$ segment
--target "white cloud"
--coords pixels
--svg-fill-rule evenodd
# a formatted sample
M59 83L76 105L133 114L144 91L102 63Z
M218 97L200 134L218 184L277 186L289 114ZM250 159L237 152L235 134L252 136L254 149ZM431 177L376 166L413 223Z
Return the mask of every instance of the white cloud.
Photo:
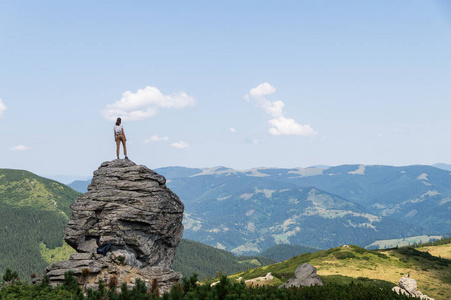
M135 94L129 91L123 93L121 99L111 104L107 105L105 109L102 112L103 116L108 120L113 121L118 117L120 117L124 120L130 121L141 120L147 118L152 117L158 113L158 109L163 108L182 108L196 105L196 99L188 95L183 91L169 95L164 95L155 87L147 86L143 89L139 89Z
M2 101L2 99L0 99L0 118L4 117L3 116L3 113L7 108Z
M274 119L268 121L271 127L268 132L272 135L280 136L281 135L293 135L306 136L315 135L316 133L310 125L303 125L296 123L294 119L281 117Z
M144 143L156 142L163 141L168 141L169 139L170 138L166 136L162 137L161 137L157 135L154 135L149 138L144 140Z
M255 88L251 89L249 93L251 97L260 97L268 95L276 92L276 88L274 87L270 84L266 82L261 84Z
M232 127L228 129L230 130L229 131L233 133L236 133L236 129Z
M22 145L16 145L18 146L11 147L10 150L17 151L23 151L31 149L31 147Z
M281 117L283 114L283 108L285 105L282 100L274 101L274 102L264 99L258 99L257 101L257 105L264 109L268 114L274 117Z
M264 109L266 113L274 117L278 117L282 116L283 112L284 103L280 100L274 102L266 99L265 96L276 92L276 88L272 86L268 83L263 83L256 87L250 90L249 95L245 95L244 98L246 101L250 101L252 97L256 101L256 106Z
M175 148L181 149L185 149L189 147L189 144L183 141L179 141L179 142L172 143L171 146Z
M276 92L276 88L269 83L265 82L255 88L251 89L248 95L245 95L245 100L250 101L251 99L255 100L256 106L262 108L266 113L274 118L269 121L270 126L269 133L276 136L283 135L295 135L304 136L315 135L316 133L310 125L302 125L297 123L294 119L285 117L284 110L285 105L282 100L272 101L269 100L265 97Z

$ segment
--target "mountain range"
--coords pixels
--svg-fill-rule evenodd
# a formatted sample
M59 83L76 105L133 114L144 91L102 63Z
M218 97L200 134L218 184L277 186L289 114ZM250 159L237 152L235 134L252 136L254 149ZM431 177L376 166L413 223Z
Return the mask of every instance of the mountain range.
M184 237L239 254L256 254L271 247L260 255L279 261L304 252L314 252L319 248L323 249L345 244L367 245L381 239L400 238L423 234L445 235L450 233L450 172L429 166L414 166L402 167L348 165L335 167L319 167L288 169L262 168L240 171L222 167L206 169L171 167L155 170L167 178L167 185L180 196L186 207L184 219L185 229ZM0 274L7 266L26 276L33 272L39 273L48 263L48 259L59 253L59 247L63 246L63 230L71 213L70 204L81 194L60 183L23 170L0 169ZM302 252L293 245L313 246ZM234 264L243 264L239 257ZM78 183L87 185L90 181Z
M155 169L169 180L167 184L182 200L186 206L184 220L185 230L184 237L239 254L255 254L277 244L298 244L323 249L349 243L365 247L377 240L393 239L425 234L445 235L451 233L451 176L449 171L442 169L449 165L440 164L440 168L422 165L397 167L389 166L345 165L333 167L321 166L288 169L276 168L257 168L241 171L223 167L203 169L197 168L171 167ZM78 182L79 189L83 182Z

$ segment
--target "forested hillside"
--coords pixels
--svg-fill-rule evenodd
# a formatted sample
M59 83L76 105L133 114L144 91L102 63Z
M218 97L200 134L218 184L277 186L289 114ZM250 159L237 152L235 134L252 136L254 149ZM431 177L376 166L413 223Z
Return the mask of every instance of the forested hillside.
M17 271L22 279L29 279L30 274L35 273L39 274L47 264L40 254L40 243L44 243L50 249L61 246L63 242L63 232L71 213L70 205L78 197L79 193L64 185L52 180L41 177L29 172L20 170L0 169L0 273L4 272L7 267Z
M229 252L222 250L190 240L182 239L177 248L177 252L173 264L173 269L178 272L182 273L184 277L189 277L193 274L198 274L199 278L202 280L208 277L216 277L218 273L231 274L248 269L267 265L275 262L274 260L264 257L254 256L250 257L240 256L236 256Z

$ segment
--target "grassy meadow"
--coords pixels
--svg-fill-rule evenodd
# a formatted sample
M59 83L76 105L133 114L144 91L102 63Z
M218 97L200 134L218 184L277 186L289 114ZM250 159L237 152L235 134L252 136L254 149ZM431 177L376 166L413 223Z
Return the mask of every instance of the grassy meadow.
M405 247L396 249L375 251L376 250L368 250L352 245L347 245L311 254L309 253L300 255L279 263L235 274L229 277L237 279L241 277L246 280L259 277L263 277L270 271L274 277L273 281L264 283L278 285L294 276L295 269L304 262L310 263L317 268L318 274L325 283L348 283L352 281L368 285L395 286L401 277L408 273L413 278L417 281L418 289L427 295L436 299L451 299L451 261L443 256L441 258L431 253L448 253L451 249L451 244L413 249L415 248Z

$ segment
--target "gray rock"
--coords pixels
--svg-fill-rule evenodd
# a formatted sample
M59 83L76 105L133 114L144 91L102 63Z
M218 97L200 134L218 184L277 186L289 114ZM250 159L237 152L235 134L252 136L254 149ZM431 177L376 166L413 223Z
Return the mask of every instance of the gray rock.
M83 280L84 284L92 286L97 283L99 279L108 279L112 276L116 276L119 282L129 282L133 275L148 283L157 278L159 291L167 291L181 278L181 274L175 272L170 269L175 255L176 249L183 233L183 227L182 222L184 206L178 197L165 185L166 181L164 177L142 165L137 165L129 160L115 160L102 163L95 172L87 193L83 194L71 205L72 211L72 217L65 230L65 241L79 253L71 255L68 261L58 262L47 267L44 275L49 275L52 286L59 283L64 279L64 273L70 270L74 271L77 277L82 276L83 269L87 269ZM111 251L104 256L96 253L98 246L107 241L112 244ZM125 265L121 264L117 258L121 256L125 257Z
M91 239L91 240L81 242L79 245L77 250L80 252L88 254L96 253L98 246L97 242L95 239Z
M115 160L101 164L99 169L94 172L93 180L88 188L88 192L79 197L71 207L74 212L65 232L65 241L79 252L95 253L97 246L105 242L109 242L113 245L111 250L125 250L144 266L156 266L170 268L175 254L175 250L183 234L183 227L182 222L184 207L179 198L169 189L165 185L165 178L144 166L137 165L129 160Z
M408 291L402 289L398 286L396 286L392 288L392 291L396 292L398 294L409 296L411 295L407 292Z
M296 269L295 273L295 277L291 278L285 283L279 286L279 288L285 287L286 288L293 286L297 287L304 286L311 286L322 285L324 284L321 279L317 274L317 269L313 266L307 263L303 263Z
M417 291L417 283L413 278L409 278L403 277L399 280L398 284L400 288L408 292L410 295L415 296Z
M418 290L417 289L417 283L414 279L406 277L402 277L399 281L398 283L399 287L397 286L393 287L392 290L398 294L406 295L418 298L424 300L434 300L434 298L429 297L426 295L422 294L422 292Z
M92 258L94 256L90 253L77 253L70 255L70 259L73 260L87 260Z
M119 258L122 257L124 258L124 264L127 265L136 267L140 268L143 267L143 263L136 259L135 254L127 251L128 250L116 250L111 253L112 258L119 261Z

